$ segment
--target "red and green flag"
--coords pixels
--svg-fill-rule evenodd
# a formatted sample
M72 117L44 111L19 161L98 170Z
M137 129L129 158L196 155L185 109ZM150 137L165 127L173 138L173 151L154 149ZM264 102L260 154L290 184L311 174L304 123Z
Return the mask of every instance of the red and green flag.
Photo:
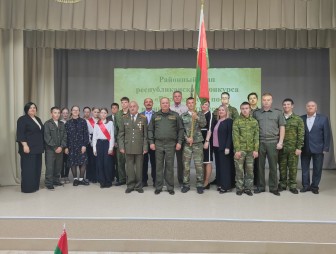
M199 33L197 53L197 59L196 78L196 82L195 89L197 95L201 101L201 103L203 103L209 100L210 96L209 95L208 72L209 65L208 54L206 35L205 27L204 23L203 4L201 8L199 27Z
M68 248L67 235L65 229L64 229L62 234L61 235L57 245L55 249L54 254L68 254Z

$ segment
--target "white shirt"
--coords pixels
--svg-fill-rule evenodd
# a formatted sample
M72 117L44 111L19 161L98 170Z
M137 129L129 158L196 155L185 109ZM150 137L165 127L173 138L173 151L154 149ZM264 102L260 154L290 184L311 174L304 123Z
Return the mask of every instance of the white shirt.
M171 106L170 105L170 110L174 111L178 113L180 115L188 111L188 109L186 105L181 104L177 105L175 104Z
M98 140L107 140L106 136L104 134L98 124L96 123L94 127L93 133L92 142L93 151L95 152L97 151L96 146ZM114 126L112 121L110 121L106 123L106 119L104 122L105 127L110 135L111 137L109 144L109 150L113 150L114 144Z
M307 121L306 119L307 126L309 131L311 131L312 128L316 117L316 113L314 113L314 115L310 117L307 115Z
M88 119L86 119L87 125L88 126L89 140L90 145L93 146L92 141L92 137L94 129ZM98 120L97 120L92 117L92 120L93 118L95 124L96 124Z
M151 120L151 118L153 114L153 110L147 111L146 109L145 114L145 115L147 119L147 123L149 124Z
M134 121L137 119L138 112L136 115L135 113L134 118L133 115L131 113L130 115L132 120L132 116L133 118L133 122Z

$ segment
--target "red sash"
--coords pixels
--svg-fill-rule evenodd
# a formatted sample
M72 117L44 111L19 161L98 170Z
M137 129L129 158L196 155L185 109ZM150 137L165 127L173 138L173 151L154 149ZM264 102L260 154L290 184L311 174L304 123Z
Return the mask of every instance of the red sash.
M97 123L103 133L109 142L111 139L111 138L110 134L106 128L104 124L100 119L98 122L99 123Z
M93 128L94 128L95 122L92 117L88 120L92 127Z

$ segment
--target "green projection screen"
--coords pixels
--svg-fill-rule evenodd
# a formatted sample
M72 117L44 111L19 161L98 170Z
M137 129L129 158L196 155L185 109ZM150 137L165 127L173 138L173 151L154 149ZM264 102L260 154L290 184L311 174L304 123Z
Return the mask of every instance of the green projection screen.
M127 96L131 101L134 100L138 102L140 108L139 111L144 111L143 103L144 99L148 97L152 98L154 102L154 110L159 110L159 100L163 97L167 97L171 99L174 91L178 90L183 93L183 104L188 97L193 96L192 89L194 91L196 71L192 68L175 68L153 69L131 68L123 69L117 67L114 71L114 101L119 102L122 97ZM213 68L208 71L211 109L213 110L221 104L221 92L230 92L230 104L238 109L241 103L247 100L247 95L251 92L255 92L260 96L261 88L261 68ZM199 101L198 99L198 109L199 107Z

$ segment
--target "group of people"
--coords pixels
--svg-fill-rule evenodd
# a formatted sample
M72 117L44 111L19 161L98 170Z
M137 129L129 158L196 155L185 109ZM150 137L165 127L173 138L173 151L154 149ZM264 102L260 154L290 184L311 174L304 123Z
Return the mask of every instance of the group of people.
M301 155L302 185L301 192L311 191L315 194L319 194L319 185L321 178L324 154L329 151L330 137L330 129L328 117L317 113L317 104L310 100L306 105L307 114L300 117L293 112L294 104L293 100L289 98L283 100L283 110L272 108L272 96L269 92L262 95L262 107L258 108L258 96L255 92L249 94L246 101L240 105L240 114L230 103L230 94L226 92L221 93L221 104L214 112L210 112L210 101L202 102L201 111L195 109L196 100L192 97L186 98L186 105L182 104L182 92L174 91L172 106L168 97L160 98L160 111L153 112L153 101L150 97L144 100L145 111L140 113L137 101L131 101L126 97L121 98L121 110L118 103L112 103L110 117L106 108L84 107L82 119L79 106L73 106L70 111L66 108L51 107L51 118L43 124L37 116L37 106L31 102L24 106L25 115L17 120L17 139L21 161L21 191L28 193L38 191L41 176L42 154L45 150L46 173L45 178L46 188L50 190L69 182L69 172L71 167L74 186L99 183L101 188L109 188L116 179L115 186L126 185L125 193L136 191L142 194L148 183L148 165L151 164L151 175L156 195L161 193L165 185L169 194L174 195L174 160L176 154L177 166L177 178L182 193L187 193L190 189L190 165L193 158L196 172L196 190L200 195L213 184L217 184L217 191L221 194L236 188L236 195L246 194L250 196L266 191L265 170L266 157L269 165L269 191L277 196L288 188L291 193L298 194L297 183L298 159ZM216 177L211 181L213 154L215 159ZM313 175L310 181L310 163L313 159ZM278 182L277 172L278 164L280 177Z

